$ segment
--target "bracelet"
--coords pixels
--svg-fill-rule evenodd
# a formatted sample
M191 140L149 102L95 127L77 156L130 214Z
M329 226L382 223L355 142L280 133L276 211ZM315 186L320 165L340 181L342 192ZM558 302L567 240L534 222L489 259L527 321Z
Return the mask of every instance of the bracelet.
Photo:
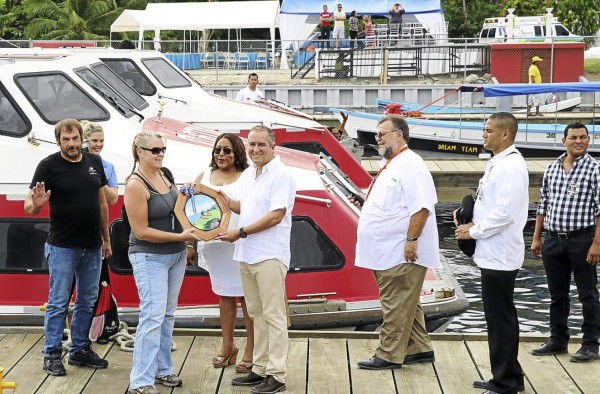
M186 244L187 248L191 248L194 249L194 246L192 245L187 244L187 246Z

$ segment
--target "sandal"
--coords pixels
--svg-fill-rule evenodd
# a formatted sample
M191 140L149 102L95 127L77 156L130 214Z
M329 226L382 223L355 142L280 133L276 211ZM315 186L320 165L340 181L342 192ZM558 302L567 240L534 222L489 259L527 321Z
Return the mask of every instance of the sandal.
M252 361L246 361L242 360L239 364L236 365L235 369L236 373L250 373L252 370L253 365Z
M226 356L220 356L218 355L213 357L212 362L214 368L223 368L236 363L237 357L239 350L239 348L234 347L233 351L230 355Z

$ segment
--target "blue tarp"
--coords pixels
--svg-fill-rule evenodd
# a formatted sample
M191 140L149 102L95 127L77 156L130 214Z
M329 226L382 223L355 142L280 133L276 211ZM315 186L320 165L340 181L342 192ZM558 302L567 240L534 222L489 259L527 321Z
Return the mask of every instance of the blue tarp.
M506 84L484 85L467 85L461 86L461 91L466 92L483 92L485 97L511 96L515 95L538 94L545 93L568 92L600 92L600 83L596 82L575 82L573 83L551 83L529 84L522 83L518 84Z
M353 0L335 1L313 0L283 0L280 11L283 14L312 14L316 15L322 12L323 5L328 5L329 12L334 12L338 3L343 4L343 11L348 14L354 10L360 15L387 15L389 11L398 0ZM434 12L442 12L442 7L441 0L405 0L400 2L407 14L414 14Z

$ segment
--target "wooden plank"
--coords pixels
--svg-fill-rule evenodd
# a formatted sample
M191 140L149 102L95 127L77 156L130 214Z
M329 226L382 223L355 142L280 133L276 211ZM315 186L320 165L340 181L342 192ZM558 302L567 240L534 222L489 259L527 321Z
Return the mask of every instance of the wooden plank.
M67 375L60 377L53 377L46 379L39 389L38 393L79 393L85 388L93 374L95 374L97 370L92 368L77 366L72 366L68 364L68 354L63 359L67 373ZM114 343L110 343L102 345L95 344L93 350L102 358L106 356L112 347Z
M475 172L480 172L480 170L476 168L471 164L473 162L469 161L461 160L457 160L452 163L457 167L459 171L464 172L472 173Z
M526 161L527 168L529 173L543 173L545 169L545 167L544 167L537 162L535 161Z
M212 357L217 354L221 345L221 337L196 337L192 345L182 368L180 375L184 382L184 386L173 390L174 393L182 393L199 394L212 393L216 392L219 381L222 375L222 369L212 367ZM231 387L230 382L222 382L221 386ZM248 393L247 386L244 391L236 391L239 393Z
M1 343L2 339L8 334L0 334L0 341Z
M425 160L425 162L428 168L432 173L437 172L441 172L441 168L433 161L429 160Z
M235 365L231 365L231 366L223 369L223 371L218 393L245 393L248 391L248 387L243 388L239 386L233 386L231 383L232 379L239 377L243 377L245 374L237 374L235 370ZM236 364L242 360L243 354L246 344L246 338L235 337L236 346L238 346L240 350L236 362ZM211 363L212 358L211 356L211 360L207 360L207 365L211 368L213 368ZM218 353L214 353L215 356Z
M17 383L16 389L10 393L22 394L30 394L36 392L40 386L44 383L48 376L42 368L43 364L43 354L42 352L44 340L40 340L34 345L4 377L5 381L12 381ZM55 379L61 379L61 377L52 378Z
M480 379L478 372L469 354L464 342L452 341L433 341L433 345L436 359L435 368L444 394L449 394L454 393L461 394L471 392L473 389L472 385L473 381Z
M556 356L559 362L566 371L577 386L583 393L589 393L598 392L600 387L600 369L597 361L584 363L576 363L570 361L570 355L575 353L580 348L580 344L569 344L569 354L562 354Z
M458 172L458 168L454 165L452 160L434 160L435 164L440 168L442 172Z
M307 383L306 384L308 357L308 348L309 346L308 339L294 338L290 340L287 362L287 376L286 389L289 394L302 394L306 393Z
M340 339L316 338L309 340L308 386L307 389L307 394L338 393L350 393L350 380L346 348L346 339Z
M43 337L38 334L11 334L4 337L0 343L0 367L4 368L4 374L7 374L16 363Z
M556 394L579 393L581 392L561 365L555 356L535 356L531 354L532 350L540 346L540 343L520 343L519 350L519 360L524 371L535 392L547 394Z
M351 376L352 380L352 391L355 393L375 394L384 393L396 393L393 374L391 370L370 370L360 369L357 365L358 361L369 359L374 355L378 342L376 339L352 339L348 341L348 350ZM411 391L399 390L402 393Z
M469 160L470 165L475 169L480 172L483 173L485 170L487 163L488 160Z

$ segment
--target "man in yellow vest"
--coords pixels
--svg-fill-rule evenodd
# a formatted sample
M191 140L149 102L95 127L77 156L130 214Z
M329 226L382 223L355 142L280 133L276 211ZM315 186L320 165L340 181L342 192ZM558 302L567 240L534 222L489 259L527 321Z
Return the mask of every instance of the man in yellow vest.
M540 112L540 106L543 98L541 94L534 94L529 96L529 99L527 107L527 111L528 115L533 116L543 116ZM544 60L538 56L534 56L532 59L532 63L528 71L528 75L529 83L541 83L542 81L540 72L537 63ZM536 106L536 110L535 114L531 112L531 107Z

